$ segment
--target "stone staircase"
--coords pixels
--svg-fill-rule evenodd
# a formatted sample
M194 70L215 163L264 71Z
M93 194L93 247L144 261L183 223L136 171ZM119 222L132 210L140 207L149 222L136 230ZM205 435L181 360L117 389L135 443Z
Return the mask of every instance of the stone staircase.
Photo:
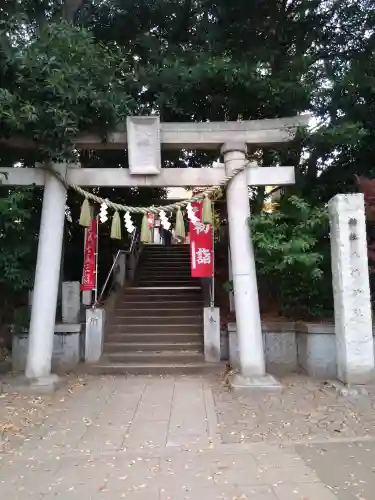
M161 374L192 373L201 372L208 368L203 355L203 310L202 293L199 281L190 277L189 245L146 245L142 253L136 276L135 285L124 290L118 299L116 307L107 327L102 358L95 368L96 372L112 374L147 374L156 373Z

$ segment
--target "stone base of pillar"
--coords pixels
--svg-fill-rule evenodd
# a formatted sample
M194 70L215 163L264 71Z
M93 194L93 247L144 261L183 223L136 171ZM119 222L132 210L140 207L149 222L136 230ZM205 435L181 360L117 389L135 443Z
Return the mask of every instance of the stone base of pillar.
M51 393L55 391L61 387L64 383L64 379L55 374L51 374L45 377L32 378L30 379L24 376L18 377L10 381L11 386L13 391L23 394L40 394Z
M254 391L281 391L282 387L281 383L277 381L277 379L271 375L267 374L263 376L259 376L245 377L240 374L234 374L229 380L229 384L231 389L236 392L244 393L244 394L253 392Z

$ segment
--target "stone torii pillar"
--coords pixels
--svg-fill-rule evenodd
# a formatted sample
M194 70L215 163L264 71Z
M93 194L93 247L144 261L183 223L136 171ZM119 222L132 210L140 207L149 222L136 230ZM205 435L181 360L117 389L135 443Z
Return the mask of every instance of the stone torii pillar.
M26 371L26 376L31 385L53 389L58 380L57 375L51 375L51 363L58 291L62 251L66 198L66 187L53 175L45 171L45 179L37 258L29 334L29 344ZM67 164L60 164L58 168L54 165L51 168L57 168L62 175L66 175Z
M265 359L260 314L257 282L254 253L249 224L250 208L247 175L246 169L233 178L227 186L227 203L230 249L236 319L237 335L239 350L240 374L235 375L231 383L233 389L270 388L277 388L281 385L270 375L266 375L265 366ZM246 156L247 146L243 143L226 143L221 147L221 152L224 157L225 166L227 175L231 175L233 171L242 168L247 162Z

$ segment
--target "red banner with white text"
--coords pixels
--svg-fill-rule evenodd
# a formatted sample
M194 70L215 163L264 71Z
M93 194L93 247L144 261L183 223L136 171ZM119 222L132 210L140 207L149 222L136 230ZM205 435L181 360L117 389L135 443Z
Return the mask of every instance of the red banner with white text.
M87 228L86 233L86 237L84 253L84 260L82 282L80 287L81 291L89 291L95 289L96 285L96 259L97 237L98 237L97 230L98 230L97 219L93 219L91 225Z
M202 278L212 277L213 273L213 261L214 257L212 225L210 224L204 224L202 221L202 202L194 202L192 205L195 214L199 221L195 223L189 222L190 247L191 267L191 277Z

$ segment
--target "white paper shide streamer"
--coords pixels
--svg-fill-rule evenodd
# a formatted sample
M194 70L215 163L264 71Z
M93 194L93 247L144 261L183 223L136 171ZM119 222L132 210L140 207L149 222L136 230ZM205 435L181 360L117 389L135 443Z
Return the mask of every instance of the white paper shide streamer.
M163 228L167 230L169 230L171 226L171 224L169 221L165 211L163 211L163 210L159 212L160 221Z
M129 212L126 212L124 216L125 227L128 232L128 233L132 234L135 229L135 227L132 221L131 216Z
M99 214L99 218L101 223L105 223L108 219L107 213L108 209L108 208L107 204L103 202L101 205Z
M199 221L200 220L196 217L194 208L192 207L191 203L188 203L187 208L186 206L187 210L188 219L194 224L198 223Z

